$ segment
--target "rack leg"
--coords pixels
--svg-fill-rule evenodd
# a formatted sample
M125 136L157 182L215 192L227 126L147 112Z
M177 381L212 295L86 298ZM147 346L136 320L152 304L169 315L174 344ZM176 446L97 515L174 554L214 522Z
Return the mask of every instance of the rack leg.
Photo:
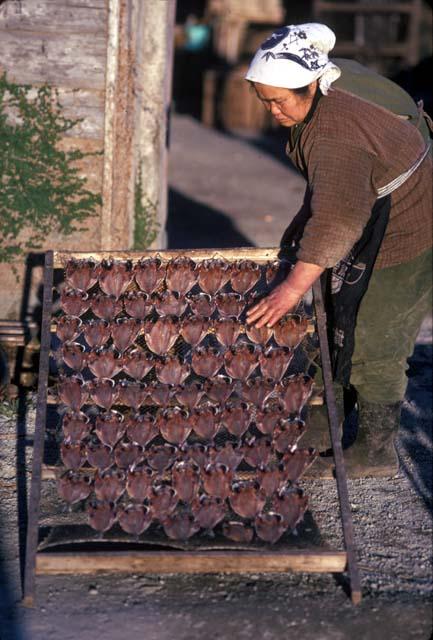
M38 529L42 466L43 459L47 405L47 395L50 346L51 340L50 329L52 305L53 267L53 251L48 251L45 256L44 279L41 339L37 401L33 452L31 490L28 511L28 520L25 562L23 605L31 607L34 603L36 554L38 541Z
M347 563L350 582L352 604L357 605L361 600L361 584L360 575L357 563L352 517L350 507L347 485L347 479L341 442L339 435L339 418L335 398L331 362L327 334L326 315L320 279L313 285L313 293L322 364L322 370L333 454L334 458L337 488L339 499L344 541L347 554Z

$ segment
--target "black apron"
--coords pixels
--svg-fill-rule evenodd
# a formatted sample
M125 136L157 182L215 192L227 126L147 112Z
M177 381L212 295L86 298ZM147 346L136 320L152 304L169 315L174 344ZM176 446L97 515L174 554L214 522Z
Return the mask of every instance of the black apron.
M327 317L328 337L332 363L334 380L346 387L349 386L351 371L357 313L363 297L366 292L373 269L385 232L389 219L391 204L391 195L376 200L369 221L365 227L362 235L347 256L331 269L327 269L321 277L324 294Z

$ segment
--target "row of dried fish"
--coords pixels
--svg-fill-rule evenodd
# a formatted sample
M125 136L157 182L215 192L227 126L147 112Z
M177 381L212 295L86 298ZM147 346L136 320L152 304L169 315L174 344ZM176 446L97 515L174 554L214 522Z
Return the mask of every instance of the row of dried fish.
M280 511L259 512L251 519L251 525L240 521L223 520L227 517L227 510L221 500L204 496L196 499L191 505L190 510L181 510L165 513L159 511L159 505L140 505L132 503L116 506L109 502L91 500L87 506L88 523L94 529L102 533L109 530L117 521L125 532L135 536L141 535L154 523L159 523L167 536L172 539L186 541L201 529L207 532L211 531L222 522L222 532L225 537L239 543L248 543L252 541L255 532L259 539L272 544L278 541L286 531L293 531L303 518L308 504L308 499L300 490L282 493L272 506Z
M105 444L93 435L89 440L74 442L66 440L61 444L61 457L65 467L77 470L87 463L92 467L102 470L115 466L122 469L133 468L143 463L148 464L156 473L165 474L178 461L190 461L202 468L210 464L223 464L232 472L236 471L243 460L255 469L269 465L278 458L295 466L300 475L303 471L315 458L315 451L310 449L299 450L295 447L305 428L302 422L295 422L276 433L274 439L249 437L245 438L244 443L226 441L224 445L207 445L199 442L183 444L177 447L171 444L154 444L147 448L124 436L114 445ZM150 429L149 443L153 439L151 428Z
M188 306L193 314L202 317L210 317L217 310L221 316L239 318L249 305L256 300L256 296L250 296L246 299L238 293L220 293L213 297L204 293L183 296L174 292L166 291L150 296L143 292L132 291L125 294L121 300L101 294L90 295L85 292L66 288L61 291L60 307L64 313L70 316L80 317L89 310L97 317L106 320L111 320L124 311L133 318L141 320L150 315L154 310L161 316L182 316L186 311Z
M156 362L141 349L122 356L112 348L101 348L85 352L84 348L77 343L64 345L61 353L65 364L76 372L81 372L86 366L96 378L112 378L123 370L136 380L142 379L141 372L146 371L145 375L154 367L159 378L166 384L182 384L191 373L204 378L213 378L224 368L227 375L236 380L247 380L259 366L263 377L275 381L282 380L293 358L293 350L283 347L262 349L248 343L242 343L223 350L212 347L197 347L191 351L191 365L178 356L171 356ZM70 376L71 381L78 377ZM65 385L67 379L63 377Z
M245 434L244 444L238 443L228 453L234 459L226 462L230 465L244 461L254 468L268 464L277 453L283 454L296 449L298 442L307 428L302 420L278 420L271 432L257 437L247 433L248 427L253 424L245 418L240 426L233 421L237 411L222 411L218 420L208 424L204 418L204 412L193 413L188 419L175 413L169 413L165 410L162 415L155 418L151 416L147 420L127 419L125 423L115 422L116 417L112 413L109 420L103 415L96 418L95 432L102 443L111 449L112 463L122 468L141 463L148 455L147 445L160 435L165 441L175 445L183 445L193 432L201 440L213 443L216 436L224 427L234 437L240 439ZM61 460L67 468L78 469L86 462L88 451L86 447L87 438L93 434L89 432L82 440L72 440L66 433L60 447ZM208 453L210 461L216 450L210 449ZM65 432L69 431L70 421L67 422ZM256 427L263 427L263 423L257 422ZM205 456L201 463L206 462Z
M98 474L93 480L90 476L69 470L59 478L57 484L59 493L64 500L71 504L87 499L93 493L95 497L88 504L88 514L92 513L89 524L98 531L107 531L114 523L117 516L126 510L135 517L120 521L119 525L129 523L125 531L133 535L140 535L155 521L162 523L175 515L188 514L190 524L194 522L196 528L191 535L201 529L211 531L232 512L249 522L270 514L279 514L279 518L264 519L269 524L280 524L281 534L266 541L275 542L287 528L293 529L303 517L308 501L301 490L282 484L275 483L276 489L270 493L266 483L253 480L228 483L225 475L222 483L216 481L212 469L208 471L210 493L200 493L201 483L199 472L184 463L179 463L173 473L173 486L163 483L152 483L148 468L127 473L117 471ZM135 502L118 504L119 499L124 495ZM263 513L266 504L272 511ZM107 518L108 508L114 518ZM171 537L183 539L179 533Z
M281 319L272 329L265 326L259 329L252 325L246 326L235 318L226 317L213 320L208 318L192 316L185 318L179 322L171 318L163 321L143 321L133 318L119 318L110 322L100 319L84 323L78 316L64 316L58 319L56 326L56 336L65 343L65 348L82 334L89 348L100 348L106 345L111 338L114 347L122 353L132 347L140 334L148 337L149 348L157 354L163 353L162 349L166 349L166 344L160 342L157 338L160 329L170 333L170 343L172 334L177 337L181 336L185 342L195 347L210 333L214 334L221 345L227 347L233 346L241 335L245 334L255 344L266 345L273 336L278 346L295 349L307 333L308 323L307 318L296 315Z
M85 292L89 290L97 283L102 291L107 295L119 298L134 281L143 292L150 294L159 289L165 284L167 289L184 295L197 284L205 292L213 296L229 282L235 292L244 293L252 289L261 278L261 270L258 264L250 260L241 260L230 262L220 259L203 260L197 264L188 257L178 257L164 263L157 257L139 260L135 265L129 260L124 261L108 259L98 263L92 260L72 259L65 264L65 279L71 288ZM273 262L265 266L265 276L268 283L273 280L279 267L279 262Z
M264 412L277 414L281 417L288 415L299 415L311 395L313 387L313 380L302 374L285 378L280 383L260 378L256 378L233 384L233 380L225 376L218 376L203 383L194 382L186 385L146 383L123 380L116 382L109 378L99 378L85 382L78 376L62 378L57 387L57 394L60 401L77 413L84 405L93 403L102 408L108 410L117 405L127 406L137 411L142 406L159 406L164 408L175 403L183 406L190 410L204 411L207 403L223 408L234 391L237 396L237 403L244 406L252 405L259 408L264 408ZM274 400L269 407L264 406L266 402ZM159 378L165 383L165 380L159 372Z
M177 461L171 469L171 484L161 480L161 476L148 466L133 467L127 470L116 468L99 471L93 476L82 471L68 470L58 477L58 487L61 497L71 504L84 500L93 492L97 500L116 502L125 494L131 500L141 503L156 500L156 496L162 492L164 496L165 513L175 509L179 501L189 504L205 491L206 495L223 500L228 498L234 512L242 517L251 518L262 510L267 500L294 485L305 468L306 456L298 456L286 463L275 463L265 466L261 466L254 477L248 480L239 480L231 469L221 463L210 463L201 469L192 461ZM299 464L299 460L305 465L302 469Z

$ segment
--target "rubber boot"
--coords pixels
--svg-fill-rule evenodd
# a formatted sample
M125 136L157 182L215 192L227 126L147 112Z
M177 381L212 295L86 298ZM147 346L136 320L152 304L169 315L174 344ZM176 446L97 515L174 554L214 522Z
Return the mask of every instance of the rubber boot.
M400 423L401 402L386 405L369 402L360 397L358 401L359 406L358 415L358 429L355 442L344 451L344 456L347 475L351 478L368 477L388 477L397 474L399 464L394 442Z

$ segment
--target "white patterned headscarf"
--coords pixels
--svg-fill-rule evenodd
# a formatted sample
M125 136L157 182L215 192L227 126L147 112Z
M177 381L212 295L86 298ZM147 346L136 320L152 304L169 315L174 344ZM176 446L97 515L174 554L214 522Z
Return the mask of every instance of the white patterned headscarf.
M318 79L322 94L327 94L331 85L341 74L340 68L330 61L327 55L335 45L336 38L334 32L324 24L314 23L284 26L273 33L261 46L256 53L245 76L247 80L271 86L292 89L303 87Z

